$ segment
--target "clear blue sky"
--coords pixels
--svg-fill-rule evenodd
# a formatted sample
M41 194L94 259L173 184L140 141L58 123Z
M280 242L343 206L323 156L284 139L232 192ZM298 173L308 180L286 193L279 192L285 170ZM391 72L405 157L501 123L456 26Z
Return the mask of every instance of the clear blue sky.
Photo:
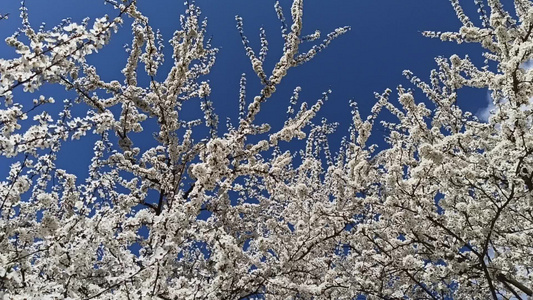
M316 121L323 117L340 123L339 133L332 137L333 149L337 148L340 138L347 133L350 120L348 100L356 99L364 117L368 113L375 100L373 92L381 93L387 88L395 89L398 84L413 87L402 75L402 70L409 69L424 80L428 79L430 70L436 67L433 57L470 53L474 61L481 65L481 49L468 45L457 45L423 37L420 32L425 30L446 31L458 30L460 25L449 2L445 0L307 0L304 4L304 34L312 33L318 28L324 35L339 26L351 26L352 30L332 43L328 48L308 64L291 70L278 89L274 97L266 104L259 117L259 122L269 121L276 128L282 124L289 98L295 86L302 86L301 100L313 103L325 91L330 88L333 92ZM208 78L212 85L213 93L211 98L220 117L222 128L227 116L236 119L238 108L238 94L240 73L248 73L248 100L259 91L257 77L253 74L236 29L234 16L239 13L244 19L245 31L252 44L258 49L258 28L265 26L269 38L270 48L266 69L270 71L281 52L280 25L273 8L274 1L258 0L196 0L208 21L208 33L213 36L213 46L220 48L215 66ZM97 17L107 13L113 16L117 13L100 0L26 0L32 24L36 29L44 21L49 29L65 17L71 17L74 22L80 22L84 16ZM89 60L98 67L103 80L124 79L120 73L126 58L122 45L131 41L128 23L112 39L111 45ZM182 1L158 0L138 0L139 6L148 16L153 27L161 29L167 42L178 25L179 15L183 10ZM10 13L10 19L0 22L0 31L2 39L11 34L20 24L18 13L19 1L8 0L0 3L0 13ZM470 91L460 93L459 105L475 113L487 104L486 91ZM72 153L80 154L79 150L87 147L92 148L92 143L78 142L66 148L75 151L62 157L67 161L72 161ZM58 97L58 102L65 96L54 89L44 87L29 98L37 97L41 93ZM472 0L463 0L463 4L467 13L476 21L475 8ZM13 57L14 51L2 43L0 47L0 58ZM286 16L290 16L290 1L282 0ZM376 132L372 142L382 143L380 132ZM89 156L79 160L80 166L88 164ZM418 101L425 99L419 94ZM167 64L165 70L171 67Z

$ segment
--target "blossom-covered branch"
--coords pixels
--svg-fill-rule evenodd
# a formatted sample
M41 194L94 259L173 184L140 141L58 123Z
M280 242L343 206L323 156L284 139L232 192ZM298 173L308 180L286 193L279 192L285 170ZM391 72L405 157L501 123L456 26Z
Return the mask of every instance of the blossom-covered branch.
M0 292L9 299L41 298L102 299L352 299L361 296L371 299L523 299L533 296L533 149L532 122L533 70L523 66L533 58L533 3L529 0L514 0L513 12L507 11L499 0L475 0L480 17L479 23L464 11L459 0L450 1L462 26L457 32L424 32L426 36L459 43L477 43L484 48L485 65L478 66L467 56L438 57L428 82L408 71L403 72L413 89L402 86L375 94L376 101L367 118L361 115L356 102L351 102L352 121L339 149L331 149L328 138L340 124L314 120L330 95L329 89L314 103L301 102L301 88L295 86L282 127L256 123L265 101L274 101L276 89L291 69L309 61L351 28L340 26L320 41L321 31L303 32L303 0L293 0L288 19L279 1L273 7L281 25L283 50L270 71L266 68L269 44L266 29L259 29L260 49L252 49L244 30L245 20L236 16L237 30L261 88L250 92L245 73L239 82L238 123L221 129L216 111L218 102L211 93L210 81L204 78L213 68L217 51L206 37L207 23L194 1L187 1L179 26L168 44L134 2L107 0L115 16L75 23L68 19L51 29L32 29L24 3L21 8L22 28L5 40L17 57L0 61L0 162L10 164L7 177L0 184ZM108 43L114 33L130 22L132 35L121 77L107 82L100 77L101 71L87 59ZM67 142L93 137L93 150L86 177L79 178L56 161ZM496 108L486 123L457 105L458 93L463 87L490 89ZM43 94L28 102L26 98L47 84L65 87L70 95L62 102ZM379 151L370 138L378 125L384 128L387 147ZM198 119L189 119L188 103L197 104L204 114ZM305 140L301 149L283 147L297 139ZM382 111L390 112L394 118L383 121ZM302 53L302 43L313 43Z

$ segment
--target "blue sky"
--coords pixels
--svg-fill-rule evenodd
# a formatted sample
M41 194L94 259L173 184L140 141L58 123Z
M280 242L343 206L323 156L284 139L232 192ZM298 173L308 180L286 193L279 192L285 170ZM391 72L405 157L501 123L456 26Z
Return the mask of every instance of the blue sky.
M325 117L330 121L340 122L338 133L332 136L332 148L336 149L342 136L346 135L350 122L349 99L357 101L363 117L367 115L375 100L373 92L381 93L387 88L395 89L398 84L413 87L402 75L403 70L408 69L423 79L428 79L430 70L436 67L433 57L440 56L449 57L453 52L463 56L468 53L479 66L482 62L481 52L478 47L470 45L457 45L423 37L421 32L425 30L444 31L456 31L461 26L449 2L445 0L369 0L365 1L345 0L307 0L304 4L304 34L309 34L318 29L325 35L339 26L351 26L353 30L333 42L328 48L309 63L291 70L278 88L276 93L263 108L258 118L258 122L270 122L274 128L282 125L290 96L296 86L302 86L300 101L315 102L325 90L331 89L333 93L316 120ZM257 51L259 47L259 28L264 25L269 41L269 55L266 62L268 71L273 67L281 52L280 25L273 8L274 1L240 0L196 0L208 21L208 33L213 37L212 44L220 49L215 66L209 76L213 91L211 98L224 127L226 116L236 120L238 109L238 96L240 73L248 73L248 101L259 91L258 80L252 70L242 46L234 17L237 13L244 18L245 32ZM62 18L70 17L75 22L80 22L85 15L94 18L107 13L113 16L117 13L100 0L26 0L32 24L37 29L42 21L50 28L59 23ZM123 79L120 71L124 66L126 57L122 45L130 42L129 26L127 22L107 47L89 59L95 64L104 80ZM150 19L153 28L160 28L167 42L178 25L179 15L183 10L182 1L158 0L138 0L139 6ZM10 13L10 19L0 22L0 35L2 39L12 34L20 24L18 13L19 1L10 1L0 3L0 13ZM464 90L459 95L459 105L475 113L487 106L486 90ZM59 100L70 95L49 87L43 87L33 95L20 97L37 98L41 93L49 96L55 96ZM467 13L476 21L475 8L472 0L463 0L463 4ZM78 155L85 146L92 148L92 142L85 144L79 142L68 148ZM2 44L0 48L0 58L13 57L13 50ZM382 144L383 138L378 130L371 141ZM286 15L290 15L290 1L282 0ZM67 153L63 158L68 162L74 157ZM417 101L426 101L420 93ZM167 55L167 65L162 71L170 69Z

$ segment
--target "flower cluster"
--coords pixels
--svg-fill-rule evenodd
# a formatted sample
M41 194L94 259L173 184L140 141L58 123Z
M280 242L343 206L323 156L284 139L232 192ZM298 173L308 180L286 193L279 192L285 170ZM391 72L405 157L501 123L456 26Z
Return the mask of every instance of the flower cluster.
M220 134L209 82L201 77L212 69L217 51L205 38L207 25L194 1L187 1L178 29L170 41L171 59L165 59L162 37L133 1L106 0L116 11L116 18L104 17L78 24L67 19L49 31L32 29L24 2L21 8L22 28L6 40L18 56L0 60L0 95L5 107L0 110L0 161L9 173L0 186L0 295L7 299L352 299L363 296L369 299L521 299L533 296L533 146L532 121L533 71L522 68L533 56L533 3L529 0L515 0L513 14L505 10L500 0L477 1L482 26L472 21L457 0L450 1L462 26L457 32L425 32L426 36L462 43L477 43L485 49L486 65L477 67L468 57L439 57L427 83L407 70L404 76L428 99L420 100L414 91L398 85L395 97L391 88L377 95L369 116L363 118L352 101L352 124L339 150L333 153L327 139L337 128L338 123L312 122L331 92L326 92L313 106L299 100L300 87L295 87L282 128L272 132L270 124L256 124L256 117L289 70L310 60L350 28L341 26L302 54L300 44L320 40L320 31L302 35L303 0L292 0L289 25L279 2L274 7L282 26L283 51L270 73L264 66L269 44L264 29L260 29L260 50L255 52L244 33L244 21L237 16L237 27L253 70L262 86L250 99L244 73L240 80L238 125ZM125 17L131 19L132 39L120 80L104 81L86 57L106 45ZM497 110L485 123L457 105L458 92L462 87L491 89ZM93 138L93 152L85 178L60 167L57 159L72 139L88 141ZM42 94L27 102L20 94L35 93L45 83L62 85L76 96L59 102ZM388 147L378 151L376 145L367 145L382 111L390 112L396 119L382 123ZM198 103L204 119L187 120L184 102ZM284 150L285 142L304 139L303 148ZM161 76L162 65L169 64L168 73ZM154 137L147 144L147 130Z

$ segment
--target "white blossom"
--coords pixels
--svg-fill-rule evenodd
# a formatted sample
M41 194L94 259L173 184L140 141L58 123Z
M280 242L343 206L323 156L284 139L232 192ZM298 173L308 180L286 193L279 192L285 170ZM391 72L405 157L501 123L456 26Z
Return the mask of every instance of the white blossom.
M259 30L260 48L256 53L244 33L244 19L235 17L243 46L262 87L249 96L244 73L240 79L238 123L222 131L215 110L220 101L212 98L210 82L202 77L211 71L217 51L206 38L206 24L194 2L188 0L178 28L169 43L173 57L165 60L162 35L132 1L107 0L116 14L75 23L67 19L50 30L33 30L24 1L21 6L21 30L4 40L16 55L0 62L0 159L8 174L0 183L0 294L5 299L351 299L364 296L370 299L521 299L533 296L533 193L533 136L531 132L532 71L522 67L533 58L533 6L530 0L514 0L514 11L508 13L499 0L477 1L482 26L469 17L458 0L450 1L462 26L455 32L424 32L428 36L451 42L480 44L490 65L478 66L467 56L439 57L427 83L407 70L404 74L420 94L402 86L375 94L376 102L367 117L361 115L355 102L351 102L352 124L339 149L332 149L327 139L340 124L314 120L330 94L327 90L315 104L299 103L301 88L295 87L283 125L257 124L256 119L265 101L275 101L278 86L291 69L309 61L351 28L341 26L302 54L300 45L320 39L320 30L303 36L303 0L292 1L289 25L279 2L274 7L281 26L283 50L271 71L264 67L269 45L265 29ZM106 46L125 18L131 19L131 40L121 77L106 82L87 58ZM457 105L460 88L489 89L499 109L485 123ZM87 162L86 173L65 168L56 160L69 149L67 144L93 141L93 155ZM383 111L389 111L396 119L382 122L387 148L368 144ZM61 85L76 96L60 101L44 94L43 84ZM185 102L198 103L204 115L196 120L189 120ZM304 140L302 149L284 148L296 138ZM37 92L44 95L24 97Z

